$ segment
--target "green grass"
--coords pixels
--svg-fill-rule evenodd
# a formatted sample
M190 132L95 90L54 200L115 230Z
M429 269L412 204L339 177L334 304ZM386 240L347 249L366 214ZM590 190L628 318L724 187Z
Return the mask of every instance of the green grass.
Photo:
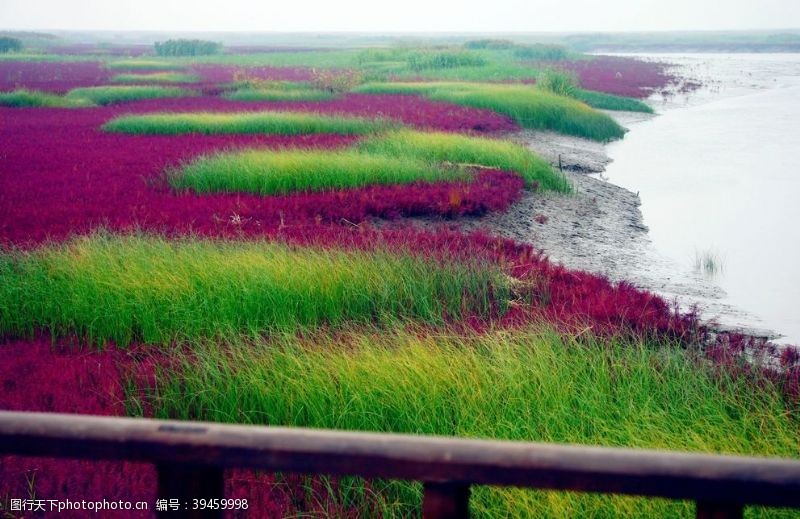
M446 50L437 50L417 51L409 53L406 59L407 67L414 71L449 69L467 67L479 67L484 65L488 62L484 57L479 54L459 49L448 49Z
M271 81L248 82L238 85L236 89L225 93L223 97L237 101L319 101L331 99L338 97L335 93L315 87L311 84L303 82Z
M620 138L624 135L624 129L608 116L591 108L585 104L574 99L546 92L529 85L515 84L464 83L444 82L423 82L397 83L370 83L357 88L356 91L370 93L393 93L422 95L434 100L446 101L462 105L488 109L511 116L523 127L537 129L550 130L600 141L607 141Z
M443 168L415 158L374 153L346 149L329 151L285 150L252 150L203 156L170 175L170 183L177 189L190 189L198 193L221 192L246 192L264 195L278 195L301 191L321 191L359 187L370 185L405 184L421 181L436 182L468 179L470 175L459 168Z
M17 53L0 53L0 62L74 62L97 61L99 57L90 54L82 55L51 54L41 53L33 51L25 51Z
M609 110L618 110L653 113L652 108L641 100L582 89L579 86L579 80L576 74L572 72L558 69L547 69L537 78L536 88L560 95L566 96L577 99L594 108Z
M124 74L118 74L111 78L111 83L194 83L200 80L199 76L191 74L168 72L158 72L156 73L148 73L138 74L134 73Z
M444 331L435 334L417 330L357 330L333 337L323 332L297 338L287 335L266 342L198 345L169 376L162 376L152 405L156 417L258 424L614 446L789 457L800 458L799 424L787 414L781 395L771 384L724 377L680 347L585 340L579 344L554 332L533 328L465 336ZM693 517L693 503L615 496L475 487L470 508L475 517ZM373 482L368 500L378 500L387 517L408 517L419 513L420 489L418 484L398 482ZM751 509L749 516L797 516L797 512ZM366 505L355 499L349 505Z
M225 94L222 96L228 99L236 101L321 101L335 98L337 95L333 93L318 89L292 90L253 88L242 88Z
M0 93L0 106L25 107L82 107L111 104L152 98L181 97L198 95L193 91L175 87L147 86L99 86L73 89L63 96L36 91L20 90Z
M198 57L173 61L176 65L185 66L195 63L219 63L242 66L305 67L319 69L353 69L362 71L366 77L376 80L385 80L391 77L412 79L417 78L447 80L498 81L535 79L540 70L530 64L520 63L511 50L487 50L460 52L458 48L436 49L421 47L389 47L391 48L292 52L277 52L242 55L222 55ZM423 57L438 54L469 55L472 59L431 59L430 64L450 64L445 67L429 67Z
M99 105L105 105L146 99L194 96L198 94L191 90L176 87L154 86L99 86L95 87L77 88L70 91L66 94L65 99L72 102L86 102Z
M637 99L620 96L582 89L576 89L572 96L594 108L600 109L620 111L627 111L649 113L653 113L653 109L649 105L642 101Z
M114 119L105 124L103 128L108 131L137 134L157 134L174 135L191 133L210 134L260 134L293 135L327 133L349 135L359 135L400 126L399 124L388 120L340 116L330 116L311 113L265 111L261 112L215 113L200 112L182 113L167 113L123 116Z
M219 153L201 157L169 174L170 183L178 190L189 189L199 193L220 192L246 192L264 195L277 195L300 191L318 191L349 188L380 184L403 184L421 181L431 182L463 180L471 178L465 168L474 166L489 167L515 172L523 177L528 187L537 186L541 189L569 192L570 188L565 178L553 170L552 166L522 146L506 141L444 133L430 133L400 130L368 137L350 149L309 151L297 150L253 150Z
M242 334L252 336L270 332L321 326L339 326L353 322L381 324L411 319L440 324L447 316L457 319L468 313L488 317L497 301L501 308L509 291L499 269L486 265L436 261L382 251L364 252L304 248L294 249L281 244L264 242L232 242L191 239L172 240L145 236L107 236L98 234L61 245L45 246L30 252L16 251L0 253L0 336L30 337L42 329L56 336L76 335L98 345L110 340L121 346L136 341L161 344Z
M110 61L105 64L106 68L113 70L125 70L160 71L180 70L186 67L184 64L178 63L171 61L161 60L128 59L122 60Z
M173 58L170 62L176 64L223 64L245 66L306 67L323 69L334 68L351 68L355 63L355 59L359 51L355 50L313 50L315 51L291 52L274 52L243 54L223 54L204 56L196 56L189 58Z
M397 157L412 157L438 163L447 163L477 165L516 172L524 178L528 187L538 184L541 189L567 192L571 189L565 178L554 171L551 165L526 148L508 141L467 136L448 133L426 133L407 130L402 130L368 138L358 145L362 150Z
M56 107L71 106L72 104L68 102L61 96L38 91L31 91L23 89L19 89L11 92L0 92L0 106L17 107Z

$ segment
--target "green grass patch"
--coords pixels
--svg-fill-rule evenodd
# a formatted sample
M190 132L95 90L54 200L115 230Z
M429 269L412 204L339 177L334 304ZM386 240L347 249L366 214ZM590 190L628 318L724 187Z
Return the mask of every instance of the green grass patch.
M194 91L177 87L153 86L132 86L103 86L72 89L66 94L65 99L72 102L86 102L99 105L104 105L148 99L161 98L184 97L199 95Z
M0 93L0 106L27 107L82 107L112 104L153 98L180 97L197 95L195 92L177 87L145 86L103 86L73 89L63 96L36 91L18 90L12 92Z
M348 135L359 135L401 126L389 120L339 116L330 116L311 113L264 111L262 112L216 113L199 112L183 113L166 113L122 116L114 119L105 124L103 128L108 131L136 134L157 134L174 135L191 133L210 134L260 134L293 135L326 133Z
M458 49L452 50L437 50L412 52L407 56L406 61L409 68L414 71L431 70L450 69L464 67L479 67L486 64L486 59L478 54Z
M607 141L620 138L624 135L624 129L608 116L575 99L546 92L529 85L515 84L464 83L444 82L414 82L410 83L392 82L388 83L372 83L356 88L357 92L376 93L393 93L422 95L431 99L480 108L488 109L511 116L523 127L528 128L550 130L600 141Z
M533 328L465 336L441 330L435 334L414 330L359 330L333 337L324 333L277 337L264 343L198 346L170 376L161 377L152 408L156 417L241 423L516 440L790 457L800 458L799 424L787 414L782 398L772 383L725 377L678 346L597 341L586 338L579 343L549 331ZM474 517L694 517L694 503L607 495L474 487L470 506ZM420 486L414 483L373 481L367 496L352 498L347 504L368 510L381 509L386 517L413 517L419 515ZM748 508L748 516L793 516L791 511L757 509Z
M569 192L570 186L564 177L553 170L552 166L524 147L507 141L443 133L433 133L399 130L371 136L349 149L309 151L301 150L252 150L220 153L204 156L169 173L171 186L180 190L189 189L200 193L217 192L246 192L264 195L278 195L301 191L319 191L350 188L371 185L404 184L421 181L432 182L466 180L470 178L467 167L488 167L515 172L522 176L529 188L537 185L539 189Z
M190 189L198 193L221 192L247 192L265 195L278 195L301 191L321 191L359 187L369 185L406 184L420 181L429 182L451 181L468 179L470 175L460 168L446 168L433 165L429 162L410 157L392 156L347 149L330 151L284 150L252 150L203 156L170 175L170 183L177 189Z
M0 92L0 106L17 107L55 107L74 106L74 103L70 103L61 96L43 92L21 89L9 92Z
M33 51L24 50L23 52L15 53L0 53L0 62L76 62L97 61L99 56L88 54L78 55L56 54L49 54Z
M397 157L412 157L438 163L451 163L459 165L476 165L516 172L524 178L528 187L538 184L541 189L568 192L570 188L566 178L554 171L551 165L523 146L508 141L444 133L427 133L408 130L401 130L368 138L359 144L359 148L366 151Z
M158 72L156 73L144 73L142 74L132 73L116 75L110 79L114 83L194 83L200 80L198 75L170 72Z
M547 69L541 73L536 82L536 88L541 89L559 95L567 96L581 101L594 108L609 110L620 110L649 113L653 113L652 107L637 99L612 95L600 92L586 90L579 87L579 80L576 74L570 71L555 69Z
M223 97L236 101L320 101L332 99L338 96L334 93L318 89L290 90L262 88L242 88L231 92L225 93Z
M127 60L122 60L110 61L105 64L106 68L113 70L128 70L151 71L171 71L184 69L185 65L180 63L162 60L125 59Z
M436 261L382 251L353 252L331 249L295 248L268 242L234 242L191 239L173 240L144 236L108 236L96 234L59 245L46 246L29 252L15 251L0 253L0 335L29 337L41 329L58 336L74 334L98 345L110 340L121 346L136 341L158 344L242 335L256 336L270 332L359 323L383 324L410 319L441 324L447 316L456 319L468 313L488 317L497 303L502 307L508 293L507 282L498 269L485 265Z
M247 81L237 85L236 89L222 94L225 98L237 101L319 101L332 99L338 97L336 93L316 87L310 83L302 82L274 81Z
M588 90L582 89L576 89L572 96L594 108L600 109L620 111L627 111L647 113L653 113L653 109L649 105L642 101L637 99Z

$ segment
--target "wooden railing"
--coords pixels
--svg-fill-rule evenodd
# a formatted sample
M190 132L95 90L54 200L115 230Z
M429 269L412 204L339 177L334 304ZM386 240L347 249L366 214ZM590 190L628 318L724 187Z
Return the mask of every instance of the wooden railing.
M277 472L342 475L421 481L424 485L423 516L427 518L459 518L468 516L470 485L476 484L637 495L697 501L697 517L710 518L741 517L745 504L800 508L800 461L792 460L679 453L664 451L476 440L394 434L381 434L288 428L22 412L0 412L0 454L151 462L157 465L159 498L183 500L223 498L223 468L255 468Z

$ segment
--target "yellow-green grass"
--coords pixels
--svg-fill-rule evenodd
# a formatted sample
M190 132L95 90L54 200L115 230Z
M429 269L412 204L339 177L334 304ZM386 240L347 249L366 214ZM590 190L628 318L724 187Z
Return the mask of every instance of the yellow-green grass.
M177 189L189 189L199 193L222 192L246 192L264 195L277 195L295 192L314 192L374 185L407 184L415 182L437 182L469 179L469 174L462 168L440 167L419 159L345 149L341 150L251 150L203 156L169 175L170 183Z
M177 87L153 86L139 86L104 86L80 88L73 89L66 94L65 99L71 102L86 102L99 105L105 105L147 99L162 98L185 97L199 95L194 91Z
M111 61L105 64L106 68L114 70L148 70L152 71L161 70L180 70L185 68L184 64L166 61L158 60L131 59Z
M359 148L374 153L380 153L397 157L411 157L441 163L450 163L466 165L476 165L516 172L524 178L528 188L537 185L542 189L568 192L570 188L566 178L553 170L552 166L533 152L522 146L509 141L437 132L428 133L409 130L400 130L368 138L360 143Z
M442 262L382 251L353 252L331 249L295 248L268 242L215 241L189 238L171 241L157 236L118 236L97 234L60 245L45 246L28 252L14 251L0 253L0 336L29 337L42 330L57 336L74 334L94 344L115 343L123 346L135 341L164 344L208 337L226 337L236 334L254 336L282 330L296 330L319 326L335 327L354 322L378 324L413 319L435 324L469 314L487 317L495 310L503 307L509 289L499 269L478 263Z
M37 91L31 91L23 89L0 93L0 106L23 107L87 107L154 98L191 96L197 94L189 90L178 88L171 88L152 86L103 86L73 89L65 95L60 95Z
M111 83L194 83L200 80L199 76L190 74L171 72L158 72L154 73L134 73L118 74L111 78Z
M653 113L653 108L641 100L583 89L577 89L573 92L572 96L594 108L619 111L627 111L649 113Z
M375 93L393 93L422 95L431 99L479 108L484 108L508 115L525 128L544 129L601 141L607 141L620 138L624 135L625 130L610 117L575 99L550 93L530 85L518 84L463 83L453 82L390 82L388 83L369 83L356 88L356 92Z
M24 89L19 89L8 92L0 92L0 106L17 107L57 107L78 106L88 104L88 101L83 103L67 101L64 97L54 94L37 91L32 91Z
M178 190L189 189L199 193L220 192L246 192L264 195L273 195L304 191L320 191L373 185L404 184L421 181L434 182L470 179L468 168L479 166L514 172L522 176L529 188L569 192L570 187L566 179L542 159L522 146L507 141L443 133L428 133L409 130L397 130L368 137L352 148L336 150L251 150L219 153L200 157L192 162L169 172L170 183Z
M261 88L246 87L222 94L225 98L236 101L321 101L335 98L338 95L322 89L306 88L287 89L281 88Z
M439 330L435 333L412 329L355 329L333 336L327 333L274 336L268 341L195 344L181 365L161 374L151 407L158 418L197 419L226 422L499 439L789 457L800 458L799 423L788 413L779 392L770 382L725 376L685 349L668 344L646 344L584 338L578 342L541 326L509 331L492 331L476 335ZM475 487L470 504L474 517L694 517L694 503L628 497ZM347 506L380 511L384 517L419 516L420 485L400 482L372 482L370 492L356 491L342 498ZM748 517L797 517L797 512L751 508ZM131 399L129 409L136 414L142 403ZM359 488L359 479L350 488Z
M293 135L326 133L348 135L364 134L401 126L400 124L389 120L295 112L263 111L259 112L218 113L199 112L183 113L158 113L142 115L129 115L116 118L105 124L103 128L108 131L136 134L160 134L173 135L193 133L206 134L260 134Z

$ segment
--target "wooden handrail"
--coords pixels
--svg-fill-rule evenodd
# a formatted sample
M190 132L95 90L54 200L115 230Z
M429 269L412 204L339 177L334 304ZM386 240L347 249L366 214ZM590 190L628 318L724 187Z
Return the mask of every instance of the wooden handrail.
M465 517L470 484L613 493L698 501L698 517L740 517L744 504L800 507L800 460L695 454L653 450L462 439L439 437L207 423L60 414L0 411L0 453L6 454L152 462L158 466L161 496L175 497L178 473L191 479L191 474L203 474L202 479L215 481L203 489L220 495L201 498L222 497L221 468L256 468L270 471L361 476L367 478L418 480L425 484L424 515L431 517ZM168 496L165 484L173 494Z

